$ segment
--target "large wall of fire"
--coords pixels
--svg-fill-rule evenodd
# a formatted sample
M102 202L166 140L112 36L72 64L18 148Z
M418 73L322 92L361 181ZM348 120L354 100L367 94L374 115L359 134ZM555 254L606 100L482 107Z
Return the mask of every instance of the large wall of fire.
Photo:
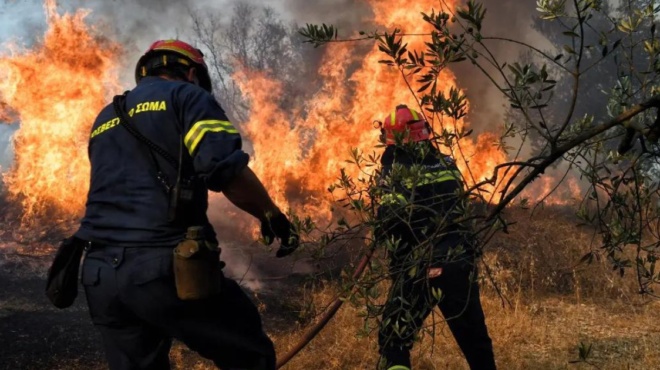
M30 48L5 44L0 59L0 117L11 117L21 124L14 137L15 157L13 166L3 179L10 196L22 203L26 216L39 215L51 208L69 215L79 215L83 207L88 184L89 168L86 150L90 127L97 113L115 93L122 91L118 76L118 60L122 53L122 45L107 35L100 37L86 20L88 10L59 14L54 0L46 0L44 4L48 25L45 34ZM383 57L375 44L371 51L357 60L350 44L333 44L326 48L317 74L324 87L304 106L305 114L292 115L278 110L277 98L282 92L281 83L259 71L241 70L234 77L253 108L248 122L238 122L255 148L251 166L262 179L280 206L297 208L304 204L316 214L328 214L330 199L326 188L338 178L340 168L345 167L355 177L360 173L346 164L352 147L371 152L377 143L378 131L373 128L373 120L381 120L399 103L415 106L415 100L399 72L378 62ZM420 13L438 5L432 0L416 1L413 7L407 0L371 1L375 23L384 29L399 28L410 34L429 33L428 26L420 21ZM504 161L506 156L493 144L497 134L481 133L463 142L458 162L464 171L468 160L470 164L469 176L474 182L490 176L493 166ZM442 88L448 90L457 84L454 75L446 69L441 80ZM407 40L410 49L424 49L424 37L412 37ZM450 127L462 128L467 122L451 122Z

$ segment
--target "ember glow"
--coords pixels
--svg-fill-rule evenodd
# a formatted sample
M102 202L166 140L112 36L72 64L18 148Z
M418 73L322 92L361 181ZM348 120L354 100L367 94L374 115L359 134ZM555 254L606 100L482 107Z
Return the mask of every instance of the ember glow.
M79 11L74 14L58 15L55 0L47 0L44 4L47 17L48 29L43 38L29 51L11 45L9 55L0 55L0 98L2 102L0 116L9 114L7 110L13 112L21 125L14 137L15 157L13 168L4 178L10 195L21 201L27 218L44 212L46 208L55 207L58 211L73 215L78 214L83 208L88 188L89 166L87 155L87 139L95 116L107 101L109 86L115 87L118 80L113 68L120 49L117 45L94 36L84 21L87 11Z

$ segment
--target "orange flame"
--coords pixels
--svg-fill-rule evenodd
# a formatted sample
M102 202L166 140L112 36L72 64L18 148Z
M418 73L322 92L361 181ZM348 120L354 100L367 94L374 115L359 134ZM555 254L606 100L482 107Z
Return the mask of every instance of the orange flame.
M55 0L44 0L48 29L42 40L30 51L11 46L9 55L0 55L0 117L17 117L21 126L14 136L16 158L14 166L4 179L10 194L23 203L26 218L42 214L51 207L66 215L76 215L82 210L88 187L89 165L86 152L89 130L95 116L108 100L110 91L120 90L115 65L121 53L121 46L97 36L83 21L90 11L80 10L73 14L58 15ZM251 165L260 176L279 205L296 209L305 207L304 214L314 214L318 220L329 220L331 200L326 188L338 179L340 168L344 167L353 178L367 175L344 163L353 147L369 154L374 150L379 132L373 128L373 120L382 120L397 104L418 105L400 71L377 62L384 57L376 45L359 61L350 44L334 44L327 47L317 75L324 85L304 106L285 114L278 106L278 97L285 93L280 82L268 77L263 72L243 70L234 77L253 107L249 123L244 126L256 153ZM469 137L453 150L458 164L470 184L490 177L494 166L505 161L507 156L494 144L498 136L493 133L482 133L476 138ZM433 0L418 1L412 5L406 0L371 0L376 23L383 29L399 28L406 34L429 34L430 26L421 21L420 11L427 12L439 4ZM441 90L447 91L456 85L456 77L446 69L440 78ZM425 36L405 37L409 50L424 50ZM456 122L434 122L450 131L462 130L468 123L460 119ZM414 91L419 85L414 81L408 81Z
M580 202L583 191L578 180L574 176L569 174L560 185L559 183L562 177L561 174L550 174L539 178L526 187L519 197L520 200L525 199L531 206L539 203L547 205L554 205L558 206L573 205Z
M6 106L0 104L0 116L9 115L8 111L13 111L20 122L20 128L14 136L15 152L15 163L11 171L4 176L10 195L22 201L26 217L37 215L54 206L61 212L71 215L77 214L83 208L88 187L89 165L87 154L87 141L90 128L97 113L105 104L109 87L116 87L118 79L113 68L119 52L118 45L94 36L83 21L89 11L80 10L73 14L57 15L55 0L46 0L44 4L48 25L47 32L34 49L22 51L17 46L11 46L9 55L0 55L0 97Z
M360 63L360 67L349 76L348 66L355 63L351 44L331 44L326 49L318 74L324 87L310 99L302 114L287 115L278 110L277 99L284 93L280 84L258 72L244 70L236 76L244 95L251 101L253 109L246 128L256 154L252 166L276 196L278 204L296 207L300 205L289 203L291 194L303 195L299 202L305 205L306 213L327 215L329 197L323 196L326 188L336 180L343 166L353 178L360 175L357 168L345 165L345 161L351 157L350 150L355 147L369 154L377 143L378 131L373 128L373 121L383 119L397 104L404 103L414 108L418 105L407 83L416 91L419 84L411 79L407 82L398 70L378 63L383 57L376 44ZM438 2L430 0L411 3L405 0L387 1L371 0L376 23L385 29L399 28L405 34L429 34L432 27L421 20L420 11L429 12ZM471 183L480 181L490 176L495 165L506 161L506 156L493 143L497 135L486 133L479 136L476 141L464 140L455 154L459 166ZM447 92L456 85L456 77L448 70L444 70L440 79L440 90ZM425 36L411 36L404 38L409 50L425 50ZM462 120L442 127L450 131L462 130L466 122Z

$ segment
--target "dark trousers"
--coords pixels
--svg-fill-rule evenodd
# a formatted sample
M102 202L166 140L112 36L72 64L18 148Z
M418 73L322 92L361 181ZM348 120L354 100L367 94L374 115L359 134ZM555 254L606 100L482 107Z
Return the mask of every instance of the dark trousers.
M172 339L176 338L204 357L211 360L221 369L275 370L275 354L273 344L263 330L259 311L234 280L225 279L220 294L212 298L194 301L183 301L178 299L174 282L172 248L134 248L104 247L89 251L82 267L82 279L92 320L101 333L110 369L115 370L142 369L170 369L169 354Z
M385 369L395 365L410 366L410 352L415 338L421 329L424 321L436 305L439 307L452 333L472 370L488 370L496 368L493 354L492 343L487 331L485 320L479 297L479 290L473 267L468 264L447 264L439 278L428 279L425 275L426 269L419 268L411 274L409 269L396 271L393 267L392 275L393 283L384 310L379 332L379 346Z

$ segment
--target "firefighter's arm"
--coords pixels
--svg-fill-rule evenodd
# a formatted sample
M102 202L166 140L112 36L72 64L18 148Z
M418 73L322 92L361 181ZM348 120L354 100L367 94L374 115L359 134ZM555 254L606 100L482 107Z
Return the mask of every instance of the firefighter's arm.
M225 113L213 96L197 86L183 82L173 99L182 123L182 133L184 146L192 158L195 172L205 183L208 189L216 192L223 191L227 184L239 175L248 164L249 157L242 149L242 140L238 131L227 118Z
M238 131L227 118L223 110L212 95L191 84L182 84L177 103L182 116L185 147L192 158L196 173L203 179L208 189L214 191L222 191L233 204L261 221L262 234L269 245L276 237L281 239L281 246L277 254L278 258L289 254L298 247L298 236L291 228L289 220L275 205L261 182L247 166L249 157L242 149L242 141Z
M244 167L244 169L233 179L228 183L223 192L229 201L244 211L259 219L261 223L261 233L266 243L270 245L275 238L280 238L281 245L276 254L277 257L283 257L291 253L297 249L299 245L299 238L288 219L273 202L262 183L249 167Z
M223 192L227 199L237 207L253 216L261 221L267 218L275 216L282 213L272 200L261 182L250 168L245 166L229 183L224 189Z

